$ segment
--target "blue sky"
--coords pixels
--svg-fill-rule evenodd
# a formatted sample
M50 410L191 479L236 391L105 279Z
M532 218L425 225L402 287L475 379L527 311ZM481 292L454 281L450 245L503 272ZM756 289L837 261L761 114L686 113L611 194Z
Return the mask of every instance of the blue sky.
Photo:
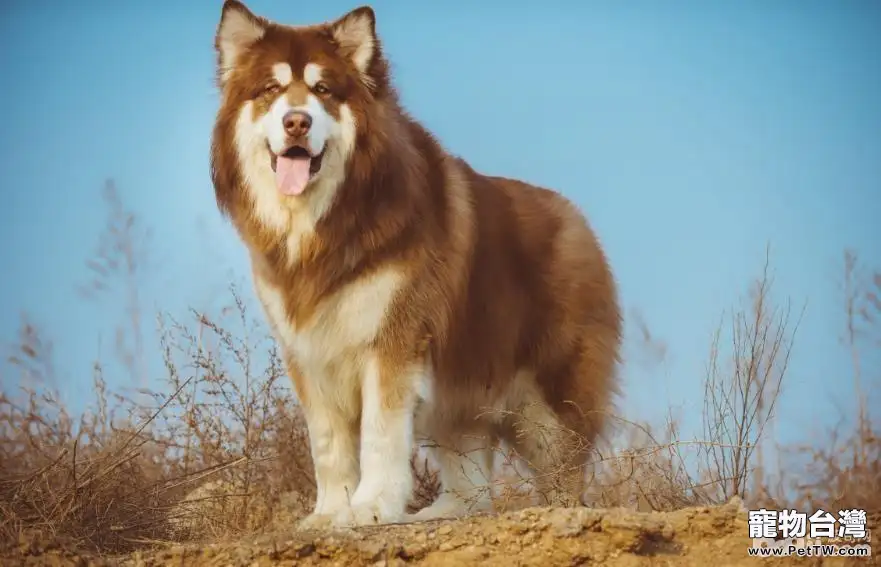
M372 3L405 105L454 151L483 172L516 177L558 189L584 208L608 249L628 314L637 309L669 350L665 368L628 364L624 407L632 418L657 420L671 404L680 408L687 427L697 426L709 340L723 310L731 306L761 268L766 243L771 242L776 290L808 308L798 335L776 435L784 442L807 440L851 407L853 396L848 356L837 340L844 326L840 285L843 248L852 246L868 264L881 268L881 72L881 4L870 0L846 2L792 0L772 2L638 1L499 3L444 2L442 7L388 0ZM117 304L84 303L75 286L89 278L84 263L94 249L106 216L99 194L105 178L114 178L126 202L152 229L156 269L144 284L144 303L182 315L188 305L203 309L220 297L231 276L244 284L250 298L244 252L231 228L217 213L208 173L209 136L217 103L212 42L221 2L51 2L4 3L0 20L0 100L5 122L0 132L0 236L6 244L0 250L0 338L13 339L22 312L28 312L53 338L61 392L75 408L89 398L91 363L106 347L121 313ZM258 13L291 23L310 23L337 17L357 5L333 0L318 2L255 0L248 5ZM4 371L3 389L14 387L17 377ZM128 385L110 375L112 386Z

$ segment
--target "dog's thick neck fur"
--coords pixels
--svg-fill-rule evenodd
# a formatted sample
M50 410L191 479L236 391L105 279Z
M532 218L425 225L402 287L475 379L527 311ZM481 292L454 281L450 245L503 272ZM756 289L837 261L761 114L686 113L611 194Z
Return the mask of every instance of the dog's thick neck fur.
M288 306L298 315L295 320L308 318L316 304L354 279L367 275L378 266L393 263L431 270L441 259L425 257L428 250L440 248L448 230L449 195L444 191L445 179L432 176L432 172L443 171L449 158L437 140L402 108L378 38L373 37L374 53L367 70L368 80L360 84L350 104L357 124L355 144L357 149L348 158L340 186L320 189L333 191L330 205L315 222L313 234L302 242L296 259L291 259L286 230L270 230L254 214L251 193L238 166L239 158L234 149L236 101L241 99L240 87L228 78L222 93L221 107L212 140L212 177L219 209L233 221L248 246L260 276L277 284L298 287L299 301ZM272 41L285 27L260 20L267 31L260 41ZM442 327L426 332L438 342L446 333ZM455 280L464 281L468 275L466 265ZM304 200L322 197L307 190ZM446 293L459 294L458 290L448 289ZM448 318L438 315L439 323Z

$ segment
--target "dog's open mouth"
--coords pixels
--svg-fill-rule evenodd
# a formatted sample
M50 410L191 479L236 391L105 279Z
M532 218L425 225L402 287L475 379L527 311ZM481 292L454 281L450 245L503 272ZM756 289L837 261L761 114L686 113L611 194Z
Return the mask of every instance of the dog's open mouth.
M294 196L302 194L309 182L319 172L324 152L313 157L305 148L299 146L293 146L280 155L271 154L271 164L276 176L276 184L281 194Z

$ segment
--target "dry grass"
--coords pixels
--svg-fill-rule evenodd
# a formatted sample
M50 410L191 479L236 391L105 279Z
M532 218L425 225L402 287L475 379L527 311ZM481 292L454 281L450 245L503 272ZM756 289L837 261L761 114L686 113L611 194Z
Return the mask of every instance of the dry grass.
M10 369L21 389L0 394L0 536L8 546L38 538L112 554L165 542L228 537L286 526L309 510L315 489L306 425L289 389L282 361L259 313L251 310L233 285L229 305L213 314L191 311L182 321L165 312L156 319L165 373L155 390L144 389L150 356L144 352L143 312L137 288L143 267L140 259L148 236L109 185L105 196L109 205L108 229L90 266L95 278L85 288L91 300L100 300L102 292L122 284L127 317L117 332L116 356L128 378L113 381L138 387L128 394L108 391L104 379L105 364L96 362L92 378L96 395L90 410L73 417L59 401L51 344L35 325L23 319L20 336L8 357ZM650 426L613 416L613 436L592 450L588 495L591 505L664 511L689 506L721 503L736 495L749 502L804 507L857 507L881 511L881 442L864 403L859 403L854 431L841 442L796 449L795 454L811 462L806 474L788 478L762 468L761 447L783 388L798 320L791 322L789 307L774 303L767 261L746 303L736 309L712 339L704 392L704 439L684 439L672 414L659 433ZM861 366L863 349L880 347L875 325L881 276L858 279L855 257L847 256L848 336L858 393L870 382ZM511 450L500 448L497 464L505 485L495 494L499 509L523 505L531 480ZM430 503L440 488L428 461L416 453L412 462L417 487L411 510ZM563 462L537 474L563 478L567 464Z
M843 341L850 355L856 401L853 405L851 418L828 432L826 438L812 445L780 448L784 461L784 470L756 479L755 499L763 504L835 511L844 508L863 508L881 521L881 433L877 419L868 409L869 392L877 392L879 376L865 371L877 371L870 361L877 363L878 349L881 345L881 327L878 322L881 311L881 272L868 270L860 264L854 252L846 251L844 255L843 284L845 327ZM800 474L787 473L786 469L804 471Z

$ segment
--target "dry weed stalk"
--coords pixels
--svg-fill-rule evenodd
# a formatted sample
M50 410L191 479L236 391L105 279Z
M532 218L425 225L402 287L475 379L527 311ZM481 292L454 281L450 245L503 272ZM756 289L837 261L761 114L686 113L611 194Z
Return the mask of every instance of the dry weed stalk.
M751 289L748 307L733 311L730 321L730 366L726 368L720 363L722 334L724 317L713 338L704 387L703 427L705 438L709 443L703 456L709 470L718 475L717 484L722 499L726 501L735 495L745 499L752 472L754 454L763 439L766 428L773 418L788 368L795 335L804 313L804 306L793 325L790 319L791 305L788 299L783 306L774 305L772 295L772 278L769 270L771 249L767 249L763 270Z
M833 429L825 442L783 449L789 463L794 463L790 470L803 470L801 474L781 472L774 483L765 478L762 497L773 505L832 511L854 508L864 509L876 518L874 526L881 522L881 434L867 403L870 392L877 392L881 374L866 375L866 370L877 368L863 363L866 358L873 357L876 365L881 345L881 326L878 319L881 314L881 272L870 270L861 265L853 251L844 251L843 279L845 327L843 341L851 359L855 397L851 418Z
M141 286L150 268L148 251L152 232L144 226L136 214L126 208L113 180L107 180L103 188L102 198L107 208L107 219L94 253L85 263L92 277L89 281L78 286L82 297L89 300L107 300L117 284L121 286L124 299L124 322L115 329L115 349L117 355L138 387L146 387L148 380L147 360L145 350Z
M529 419L528 411L518 412L486 409L484 414L517 420L519 427L541 432L546 439L558 439L564 435L569 441L565 451L560 451L560 459L541 469L522 459L514 449L500 445L493 446L496 454L493 479L485 485L472 487L465 499L473 502L489 493L493 498L496 511L508 511L530 505L559 506L563 504L536 490L536 480L541 479L551 489L559 488L579 468L566 458L568 453L588 454L587 464L582 470L587 478L585 499L592 507L622 507L648 511L667 511L689 506L720 504L724 502L717 487L719 481L718 476L700 472L698 477L687 465L684 453L689 450L706 450L711 443L703 440L685 440L681 438L677 422L671 418L665 430L665 436L659 439L652 431L650 426L609 414L608 419L619 424L618 430L623 433L613 442L601 441L595 445L576 432L570 430L560 431L559 427ZM423 446L429 448L443 448L427 441ZM467 460L470 455L458 453ZM737 447L723 446L731 451Z
M97 371L94 379L98 411L84 413L77 421L73 420L52 390L25 390L22 404L7 395L0 397L0 428L2 432L0 478L0 523L5 541L16 541L23 531L36 532L77 545L101 549L125 549L133 546L126 527L138 523L141 536L162 537L163 510L179 496L162 481L176 473L175 469L151 443L151 427L162 406L137 425L116 420L108 413L107 394L101 374Z

